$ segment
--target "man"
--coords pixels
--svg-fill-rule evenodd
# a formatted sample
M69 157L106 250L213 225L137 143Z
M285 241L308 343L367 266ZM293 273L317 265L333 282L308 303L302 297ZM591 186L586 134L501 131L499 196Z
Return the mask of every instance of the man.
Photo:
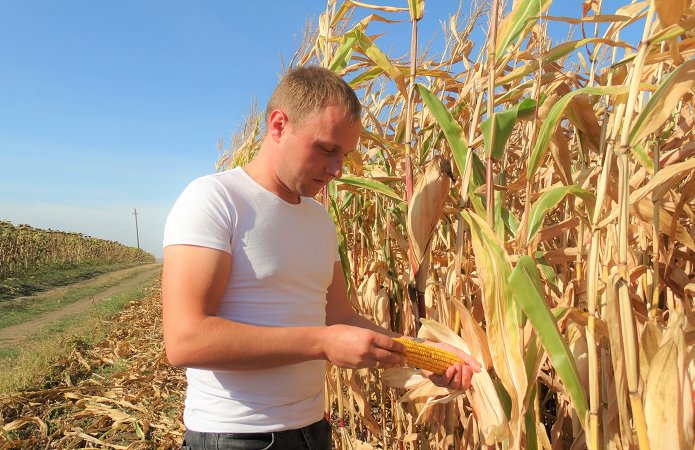
M312 199L328 181L341 176L345 156L355 149L361 129L359 100L346 82L328 70L314 66L290 70L273 93L266 109L266 133L257 156L248 165L197 179L184 190L169 215L164 233L163 326L167 357L174 366L187 367L188 390L183 418L187 429L183 448L331 448L329 424L323 419L325 360L343 368L392 367L405 364L404 346L390 339L398 334L381 328L354 312L346 295L346 285L339 259L334 225L321 205ZM455 364L443 375L430 377L436 384L467 390L477 363L461 351L471 365Z

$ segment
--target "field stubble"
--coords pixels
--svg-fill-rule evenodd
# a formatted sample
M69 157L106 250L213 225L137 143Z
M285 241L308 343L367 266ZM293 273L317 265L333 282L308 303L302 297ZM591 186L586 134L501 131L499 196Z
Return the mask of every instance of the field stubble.
M0 398L0 419L5 424L0 431L0 449L29 448L48 448L69 449L93 446L116 449L135 448L173 448L180 444L183 426L179 419L185 382L182 370L174 368L166 361L161 334L161 299L159 286L152 288L143 300L130 302L112 321L113 330L104 341L92 347L76 338L71 344L75 346L69 356L56 362L42 388L26 390Z

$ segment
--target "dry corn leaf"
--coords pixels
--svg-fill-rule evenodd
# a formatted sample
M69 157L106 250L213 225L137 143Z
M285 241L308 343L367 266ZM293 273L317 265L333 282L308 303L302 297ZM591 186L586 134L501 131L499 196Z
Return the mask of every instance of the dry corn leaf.
M608 327L609 334L610 354L612 365L614 381L613 385L615 398L615 405L614 410L616 411L620 435L622 442L632 445L636 445L631 427L630 420L626 366L623 358L624 348L624 344L622 338L619 308L616 291L610 284L606 292L606 320Z
M563 184L568 185L572 185L572 157L569 150L569 144L560 126L553 133L549 146L550 153L556 170L557 175L561 177Z
M659 88L654 92L635 122L630 132L629 143L632 146L643 141L648 135L656 131L672 116L673 112L681 98L692 90L695 85L695 60L692 59L680 65L664 80Z
M692 390L683 393L684 381L688 377L685 362L685 347L681 320L671 320L668 331L664 336L665 341L654 356L647 377L644 394L644 412L648 426L647 431L651 448L690 450L693 445L693 423Z
M10 432L20 429L27 425L32 424L37 426L41 435L46 436L48 428L44 421L38 417L34 416L35 417L23 417L6 424L0 429L3 433Z
M625 16L632 18L630 21L618 21L614 22L609 26L604 35L605 38L610 39L614 38L619 31L635 22L643 17L645 10L649 7L650 1L648 0L643 0L620 7L615 12L615 14ZM596 56L601 49L597 45L593 52Z
M472 382L472 389L465 393L475 413L477 421L487 445L493 445L497 442L501 442L509 434L509 429L507 417L503 409L495 387L489 374L483 367L480 372L473 375ZM462 338L440 323L425 319L421 319L422 325L419 332L418 337L444 342L457 348L466 350L468 346Z
M639 348L640 354L640 363L641 373L643 373L646 379L647 371L651 365L651 363L659 348L663 333L659 326L655 323L650 321L646 323L644 328L640 337L640 344Z
M524 401L528 383L522 352L522 344L519 327L518 306L514 304L510 285L508 279L511 272L509 257L494 232L485 221L475 214L463 210L462 215L470 225L472 242L477 266L482 283L483 303L490 351L495 369L511 399L512 405L511 424L513 428L523 417Z
M580 380L585 392L589 393L589 377L588 348L587 341L583 334L577 332L578 336L569 345L570 350L575 361L575 364Z
M686 9L688 0L654 0L654 4L659 20L663 29L678 22Z
M648 196L650 200L655 201L663 199L666 193L679 183L685 178L692 174L695 169L695 158L679 162L662 167L652 179L643 186L633 191L630 196L630 203L634 203Z
M438 398L442 397L447 398L450 402L456 395L460 395L460 392L455 392L452 397L452 391L446 388L434 385L428 378L426 380L404 393L398 400L400 402L408 402L412 401L417 402L425 402L432 398Z
M600 125L589 96L585 95L578 95L572 99L567 110L568 116L573 125L574 125L583 132L583 137L590 145L592 150L597 151L600 147L601 126Z
M429 397L426 401L419 413L414 423L421 425L432 422L431 418L435 413L435 409L437 406L441 406L454 400L460 394L456 393L450 393L442 397ZM443 427L440 426L438 430L443 431ZM438 412L444 412L442 409ZM443 423L440 419L438 422Z
M358 371L347 369L350 388L355 402L358 407L362 423L374 433L380 433L380 427L374 418L372 413L370 404L368 400L369 396L363 389L359 382L357 375Z
M103 448L109 448L117 450L127 450L129 447L124 446L110 443L96 438L85 433L81 432L77 432L76 435L88 442L98 445Z
M381 381L386 385L390 387L399 388L408 390L412 389L421 384L429 381L429 379L422 375L421 371L412 368L404 367L400 367L396 368L384 369L381 374Z
M630 210L632 217L638 218L643 221L650 224L653 223L654 217L654 205L647 199L644 198L636 203L631 205ZM670 236L688 247L691 251L695 251L695 242L687 230L682 227L678 227L675 232L675 236ZM673 219L671 215L664 208L660 207L659 210L659 228L662 234L667 235L671 227Z
M488 344L487 336L481 326L476 322L468 309L458 300L452 298L452 302L459 314L461 325L461 333L462 339L467 345L467 350L463 348L489 371L492 367L493 363Z

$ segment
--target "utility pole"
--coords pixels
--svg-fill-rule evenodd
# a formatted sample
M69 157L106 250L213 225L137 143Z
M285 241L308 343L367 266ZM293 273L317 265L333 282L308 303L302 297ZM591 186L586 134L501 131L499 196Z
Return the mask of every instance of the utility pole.
M138 222L137 217L138 214L136 209L134 208L135 223L136 229L136 233L137 245L138 249L140 249L139 238Z

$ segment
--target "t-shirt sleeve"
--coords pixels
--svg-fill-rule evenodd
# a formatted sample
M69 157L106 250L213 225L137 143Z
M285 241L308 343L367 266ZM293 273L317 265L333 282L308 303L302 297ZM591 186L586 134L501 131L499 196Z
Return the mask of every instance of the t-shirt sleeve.
M235 221L235 211L233 203L227 191L221 183L212 177L202 177L189 184L180 195L168 215L164 230L163 247L180 244L201 246L221 250L231 254L232 233Z

